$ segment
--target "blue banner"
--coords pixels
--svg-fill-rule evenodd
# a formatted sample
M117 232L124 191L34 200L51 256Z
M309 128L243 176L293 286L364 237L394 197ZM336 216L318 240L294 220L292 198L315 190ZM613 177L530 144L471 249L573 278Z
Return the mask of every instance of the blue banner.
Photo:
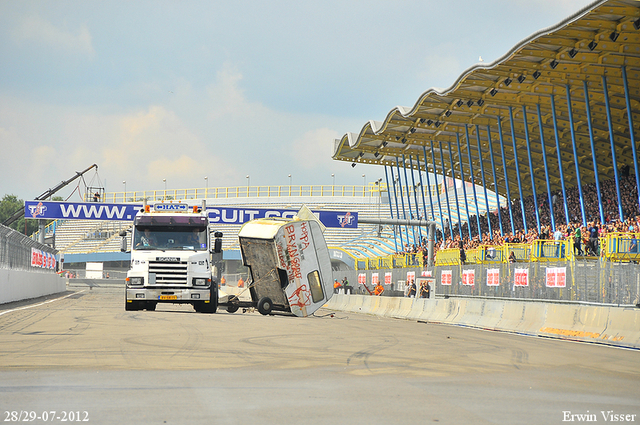
M82 203L43 201L25 201L25 218L40 219L72 219L95 220L122 221L133 221L138 210L143 207L141 203L136 205L130 204Z
M209 218L211 223L236 224L242 224L254 219L274 217L277 218L292 218L297 214L298 210L251 208L210 207L209 207L207 209ZM337 228L357 228L358 212L348 212L328 211L323 210L319 211L312 211L326 227Z
M38 219L72 219L118 221L133 221L137 212L144 206L141 204L121 204L57 202L49 201L25 201L25 218ZM209 206L207 210L210 223L233 224L242 224L253 219L273 217L286 218L292 218L297 214L298 210L277 209L217 207ZM312 211L327 228L348 228L353 229L357 228L358 212L321 211ZM185 206L181 210L188 211L187 204L156 204L153 209L157 211L172 210L178 210L177 206Z

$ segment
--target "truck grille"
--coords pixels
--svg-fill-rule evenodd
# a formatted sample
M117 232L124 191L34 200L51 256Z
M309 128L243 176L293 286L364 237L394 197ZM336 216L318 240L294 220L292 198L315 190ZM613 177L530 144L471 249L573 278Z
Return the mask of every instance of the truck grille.
M162 285L163 284L187 284L187 274L188 262L169 262L149 261L149 273L155 273L156 277L156 284Z

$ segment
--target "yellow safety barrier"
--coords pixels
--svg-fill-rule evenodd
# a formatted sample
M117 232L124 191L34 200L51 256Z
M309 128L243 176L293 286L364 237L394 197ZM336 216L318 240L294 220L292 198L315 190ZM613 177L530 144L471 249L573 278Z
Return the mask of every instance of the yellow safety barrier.
M638 246L640 237L640 233L610 233L605 235L601 240L601 255L608 260L612 261L621 262L640 261L640 250Z

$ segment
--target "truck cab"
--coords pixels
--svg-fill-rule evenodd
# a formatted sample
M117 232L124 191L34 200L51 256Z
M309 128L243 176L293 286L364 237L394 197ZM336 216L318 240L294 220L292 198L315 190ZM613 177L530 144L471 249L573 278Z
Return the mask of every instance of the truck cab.
M218 287L217 280L213 275L212 252L210 248L210 228L205 206L191 206L185 203L176 202L145 205L135 217L132 232L131 260L130 269L127 274L125 296L125 310L155 310L158 303L192 304L196 312L216 313L218 301ZM221 245L216 243L216 249Z

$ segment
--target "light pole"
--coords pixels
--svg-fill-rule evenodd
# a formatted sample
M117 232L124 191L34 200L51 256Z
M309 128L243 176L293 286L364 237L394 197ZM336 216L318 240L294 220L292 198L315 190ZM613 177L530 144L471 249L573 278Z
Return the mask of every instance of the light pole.
M246 175L247 183L247 196L249 195L250 179L250 175Z
M332 186L335 186L335 174L332 173L331 175L332 179Z
M208 176L205 176L204 179L206 184L205 197L206 199L208 196Z
M166 199L166 192L167 188L166 183L166 178L163 178L164 188L164 194L163 199L167 200Z
M288 174L290 186L292 186L292 175L290 174Z
M123 198L125 203L126 201L126 181L122 180L124 181L122 182L124 186L124 195Z

